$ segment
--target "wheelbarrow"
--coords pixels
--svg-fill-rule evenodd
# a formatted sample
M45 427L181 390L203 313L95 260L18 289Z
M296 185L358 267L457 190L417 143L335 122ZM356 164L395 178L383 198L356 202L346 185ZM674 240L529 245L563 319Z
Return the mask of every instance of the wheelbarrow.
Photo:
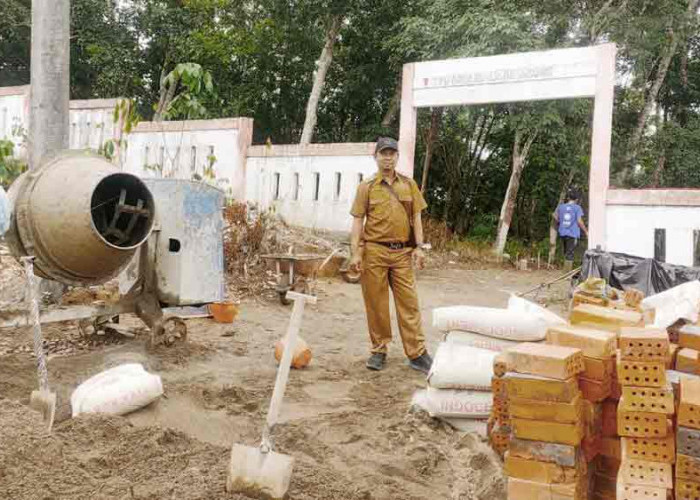
M314 254L266 254L261 257L266 260L274 261L277 279L276 290L279 296L280 302L284 305L289 305L293 301L286 299L286 292L292 291L308 295L315 295L314 290L317 275L320 265L327 257Z

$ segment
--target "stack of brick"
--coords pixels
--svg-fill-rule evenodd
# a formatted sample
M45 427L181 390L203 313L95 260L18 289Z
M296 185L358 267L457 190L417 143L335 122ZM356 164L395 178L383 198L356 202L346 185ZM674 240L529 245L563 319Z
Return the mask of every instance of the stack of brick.
M655 498L663 500L672 496L673 483L672 468L675 461L675 450L673 424L675 409L673 390L667 380L665 371L669 350L669 341L667 331L649 328L621 328L617 361L617 372L622 392L617 411L618 433L621 437L621 463L617 479L617 500L635 500L639 498Z
M617 375L615 353L611 353L607 349L598 353L598 357L586 356L586 369L583 374L581 386L584 395L590 400L601 404L602 424L598 428L600 432L598 456L589 468L593 474L591 498L598 500L616 499L617 478L621 462L621 441L617 431L617 407L622 391ZM598 305L589 303L573 303L569 319L573 327L588 328L597 331L605 331L613 335L612 346L617 347L617 340L623 328L642 326L644 321L643 314L634 305L638 306L640 298L633 294L634 304L629 306L613 308L610 303Z
M678 407L677 430L677 449L675 483L676 500L695 500L700 498L700 379L682 376L680 380L680 399Z
M583 500L587 498L588 488L587 464L580 446L585 433L584 404L578 385L578 376L584 369L583 355L580 349L552 345L527 343L518 345L506 351L508 371L505 376L512 433L505 456L505 472L508 477L508 500L556 499L561 500Z
M494 359L492 385L493 403L490 417L487 424L487 435L492 448L502 457L503 457L508 448L511 432L511 424L506 380L504 377L507 371L507 359L506 355L502 353Z
M584 370L579 377L579 384L584 402L586 422L586 430L582 443L582 450L592 477L591 498L600 488L601 498L606 498L603 493L615 493L615 486L619 456L619 440L617 440L616 415L617 400L611 399L615 368L615 359L617 344L617 335L609 331L572 325L568 326L550 328L547 333L547 343L581 349L583 355Z
M668 329L677 336L678 349L675 358L675 370L682 372L694 374L700 374L700 326L689 324L676 329Z

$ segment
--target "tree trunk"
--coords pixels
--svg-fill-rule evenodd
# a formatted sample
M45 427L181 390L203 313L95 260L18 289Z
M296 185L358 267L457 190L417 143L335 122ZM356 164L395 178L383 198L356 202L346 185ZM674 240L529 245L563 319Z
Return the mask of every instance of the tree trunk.
M558 231L556 222L553 215L550 222L549 237L549 249L547 265L551 268L556 252L556 246ZM567 180L562 186L558 200L557 207L563 203L567 191L574 177L575 170L572 168L569 173Z
M427 187L429 168L430 170L431 161L433 154L433 146L438 132L440 121L442 117L443 108L439 107L437 108L433 108L431 114L431 122L430 127L426 141L426 152L423 167L421 187L421 193L425 193Z
M317 62L317 70L315 75L311 93L307 105L305 121L301 137L300 144L304 145L311 143L317 120L317 115L318 105L325 81L326 75L332 61L334 45L343 22L342 16L334 16L331 21L331 25L327 33L325 43L320 56Z
M647 120L657 99L658 94L663 84L671 62L678 46L679 40L678 34L675 30L671 29L667 49L660 62L655 80L645 99L642 111L638 118L637 124L631 136L625 161L626 166L632 166L637 156L640 144L646 125ZM697 11L700 0L689 0L688 5L688 17L695 16Z
M393 95L386 113L382 120L381 124L384 129L389 128L395 119L399 109L400 105L402 90L402 78L399 74L398 82L395 91L394 95Z
M523 139L523 134L520 130L516 131L512 156L512 171L499 218L496 240L494 246L495 254L502 255L505 247L509 230L520 185L520 180L530 148L536 137L537 131L532 132L526 140L524 145L521 148L521 143Z
M166 52L160 77L159 97L159 101L154 114L153 119L154 122L162 121L163 116L174 96L177 85L167 86L167 76L168 74L167 69L169 65L169 52L166 48Z

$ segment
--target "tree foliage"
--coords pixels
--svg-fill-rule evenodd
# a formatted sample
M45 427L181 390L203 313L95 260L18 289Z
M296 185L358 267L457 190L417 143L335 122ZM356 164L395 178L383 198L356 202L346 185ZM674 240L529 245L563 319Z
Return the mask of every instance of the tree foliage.
M150 120L158 110L165 90L176 89L162 112L162 119L244 116L255 118L254 142L298 143L316 67L331 19L343 18L318 108L316 142L372 141L380 134L398 135L396 115L390 111L397 101L403 63L426 60L477 56L614 42L619 47L611 171L613 185L700 187L700 30L693 0L389 0L72 0L71 91L73 98L127 97L133 100L132 111ZM535 134L521 176L510 228L511 237L538 246L548 237L550 216L564 187L570 183L587 190L592 102L584 100L446 108L439 116L426 195L430 204L429 213L460 235L493 240L513 165L514 143L519 136ZM30 0L0 0L0 85L20 85L29 83ZM415 174L420 179L431 110L419 111Z

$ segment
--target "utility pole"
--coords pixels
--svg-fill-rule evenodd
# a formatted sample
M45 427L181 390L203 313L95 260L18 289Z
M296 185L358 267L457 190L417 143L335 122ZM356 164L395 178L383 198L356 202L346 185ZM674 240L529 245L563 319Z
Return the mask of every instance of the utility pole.
M29 169L36 169L44 162L61 151L69 148L69 74L70 52L70 0L32 0L31 58L30 112L29 135Z

